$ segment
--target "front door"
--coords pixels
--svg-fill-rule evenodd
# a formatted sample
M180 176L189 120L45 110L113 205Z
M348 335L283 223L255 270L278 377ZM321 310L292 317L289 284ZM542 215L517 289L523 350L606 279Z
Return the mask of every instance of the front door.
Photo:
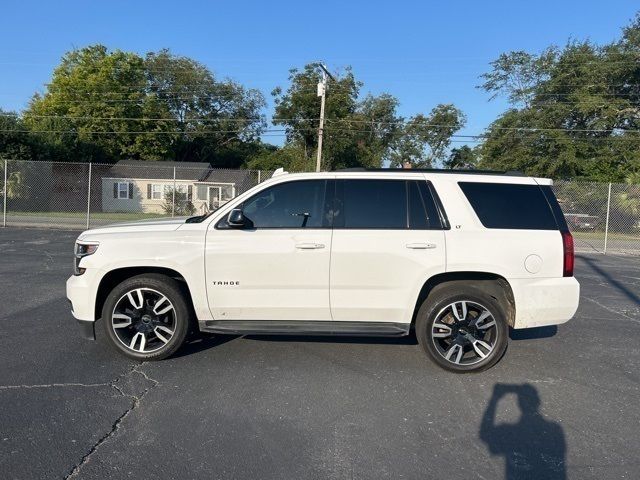
M417 180L415 175L409 179L353 179L336 181L337 198L339 215L335 219L332 247L330 284L332 315L334 321L356 321L410 323L420 288L430 276L445 271L445 244L444 235L437 210L426 180Z
M216 187L208 186L208 202L209 210L212 211L216 210L220 205L221 195L221 191L220 187Z
M326 213L326 195L328 180L304 180L279 183L259 192L234 208L242 208L246 221L244 228L231 228L224 218L210 227L206 242L206 274L208 301L214 320L305 320L326 321L331 320L329 300L329 272L332 232Z

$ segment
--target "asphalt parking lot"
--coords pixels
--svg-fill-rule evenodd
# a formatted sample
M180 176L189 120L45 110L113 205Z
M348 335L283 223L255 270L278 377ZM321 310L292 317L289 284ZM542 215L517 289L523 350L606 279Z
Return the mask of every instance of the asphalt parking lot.
M173 478L330 479L401 478L439 479L562 478L640 478L640 258L580 254L575 272L583 288L578 316L559 328L514 332L506 355L496 367L482 374L461 376L444 372L428 361L413 339L352 339L285 337L205 337L184 347L175 358L156 363L136 363L119 356L107 344L99 327L97 343L82 340L64 297L64 284L71 271L71 250L77 231L0 228L0 477L8 479L73 478Z

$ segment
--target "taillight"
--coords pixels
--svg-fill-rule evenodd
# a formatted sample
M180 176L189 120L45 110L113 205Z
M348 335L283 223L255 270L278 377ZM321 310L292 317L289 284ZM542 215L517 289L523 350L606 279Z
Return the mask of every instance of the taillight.
M572 235L569 231L561 232L563 244L563 277L572 277L574 272L574 243Z

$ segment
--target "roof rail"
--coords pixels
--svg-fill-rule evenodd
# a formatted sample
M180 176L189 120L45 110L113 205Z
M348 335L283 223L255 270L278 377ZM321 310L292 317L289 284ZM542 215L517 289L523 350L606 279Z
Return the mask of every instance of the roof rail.
M283 175L290 173L286 171L285 171L283 167L278 167L272 174L272 178Z
M409 173L413 172L426 173L462 174L481 175L496 175L519 176L524 176L523 172L517 171L482 170L458 169L460 170L452 169L418 168L407 169L401 168L373 168L355 167L353 168L336 169L335 172L377 172L381 173L388 172L398 172Z

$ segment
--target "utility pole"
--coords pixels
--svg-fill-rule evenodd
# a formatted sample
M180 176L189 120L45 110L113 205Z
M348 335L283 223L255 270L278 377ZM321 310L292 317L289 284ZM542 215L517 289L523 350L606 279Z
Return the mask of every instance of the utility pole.
M322 154L323 136L324 124L327 78L328 77L335 80L326 67L322 63L318 64L322 71L322 81L318 83L318 96L321 97L321 104L319 124L318 135L318 144L316 168L317 173L321 171Z

